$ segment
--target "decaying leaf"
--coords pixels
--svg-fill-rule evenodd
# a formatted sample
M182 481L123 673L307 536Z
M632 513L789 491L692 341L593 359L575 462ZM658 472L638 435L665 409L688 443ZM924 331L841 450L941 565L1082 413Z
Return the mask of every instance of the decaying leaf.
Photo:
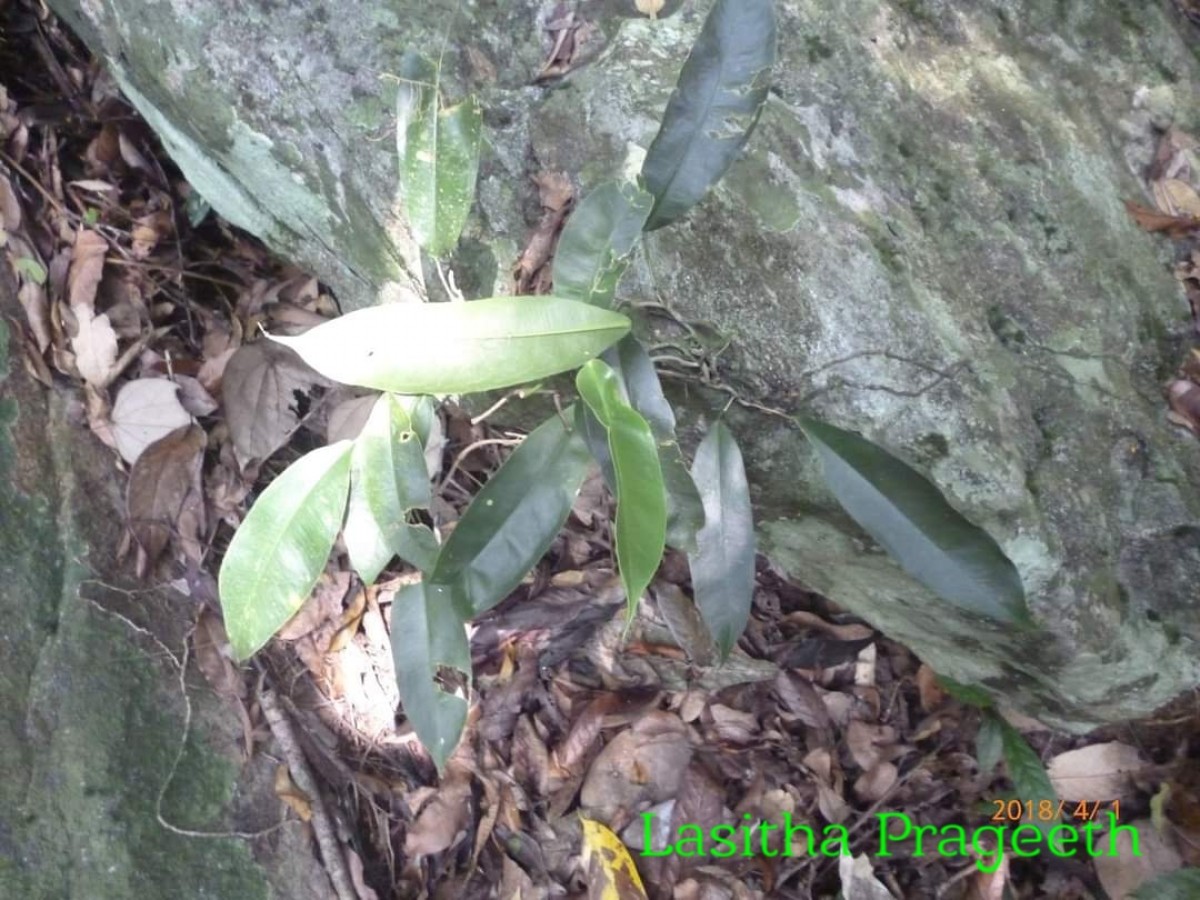
M432 798L419 812L407 835L405 843L405 854L416 857L442 852L449 848L464 836L469 817L471 796L470 774L458 765L449 765L441 786Z
M675 795L692 753L686 727L676 715L663 712L653 712L638 720L630 730L621 732L607 745L594 762L584 782L580 796L581 806L591 814L606 821L613 821L619 811L630 812L647 802L656 803Z
M153 566L175 533L183 540L198 541L203 530L204 514L202 489L200 477L203 455L207 440L204 431L196 425L185 425L169 433L146 448L131 468L126 495L126 503L129 526L141 550L138 569L143 574ZM181 518L188 512L189 534L184 534L181 528Z
M638 900L646 897L645 890L637 870L629 853L616 834L600 822L582 817L583 833L583 846L581 860L584 868L589 900Z
M72 249L67 281L67 302L72 307L83 306L90 310L93 306L97 289L103 274L104 260L108 247L107 243L103 237L94 231L82 230L78 234Z
M302 418L309 393L315 386L325 384L325 380L306 365L294 351L274 341L260 341L240 347L226 364L222 382L222 394L230 433L239 458L243 465L251 460L267 458L287 442Z
M1128 800L1132 788L1131 777L1146 768L1146 762L1136 748L1119 742L1108 742L1088 746L1058 754L1048 764L1048 774L1058 796L1066 800Z
M282 763L276 767L274 782L275 794L292 809L302 821L307 822L312 819L312 799L292 781L288 766Z
M177 429L192 423L191 417L179 402L177 386L169 380L160 378L142 378L126 383L118 393L111 414L111 429L118 451L126 462L133 464L148 446Z

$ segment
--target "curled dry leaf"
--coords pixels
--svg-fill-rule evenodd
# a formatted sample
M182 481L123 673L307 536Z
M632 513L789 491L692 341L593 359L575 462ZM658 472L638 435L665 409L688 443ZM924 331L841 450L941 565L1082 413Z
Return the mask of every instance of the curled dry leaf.
M117 395L111 414L111 429L118 451L126 462L133 464L148 446L176 429L191 424L192 420L178 399L178 388L172 381L160 378L144 378L126 383Z
M1134 747L1118 742L1108 742L1088 746L1059 754L1048 763L1048 774L1058 796L1066 800L1128 800L1132 786L1130 777L1146 768L1146 762Z
M151 568L167 546L173 533L185 540L198 541L203 530L204 511L201 478L201 470L206 440L205 432L196 425L185 425L170 432L146 448L131 469L126 495L126 505L129 527L140 548L138 571L143 574ZM183 534L180 525L187 512L189 534Z
M240 462L244 465L251 460L267 458L285 444L300 422L300 404L314 386L325 384L325 380L306 365L295 352L277 342L260 341L240 347L227 362L222 381L222 395L231 436Z
M447 774L436 794L421 810L406 837L405 853L411 857L423 856L441 852L451 847L464 832L468 823L471 794L469 773L459 765L451 764L447 768Z

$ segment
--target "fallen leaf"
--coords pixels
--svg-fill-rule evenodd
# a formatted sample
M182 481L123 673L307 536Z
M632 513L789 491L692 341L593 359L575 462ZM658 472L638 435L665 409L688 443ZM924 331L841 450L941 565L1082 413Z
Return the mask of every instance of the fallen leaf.
M404 852L411 857L416 857L439 853L451 847L465 832L468 821L471 794L469 773L453 761L447 765L447 773L435 795L421 810L407 834Z
M311 820L312 814L311 798L294 783L287 765L282 763L276 767L274 782L274 788L276 795L292 809L302 821L307 822Z
M855 795L861 800L867 802L873 802L881 800L890 792L897 782L899 773L897 767L891 762L883 761L874 766L855 781L853 788Z
M178 388L173 382L162 378L145 378L127 382L118 393L111 414L111 429L118 451L126 462L133 464L148 446L178 428L191 424L192 420L178 399Z
M642 805L660 802L675 795L692 754L686 726L675 714L658 711L649 713L634 723L633 727L620 733L602 750L593 763L584 782L580 796L581 806L597 818L612 822L618 811L629 812Z
M1127 900L1139 886L1162 874L1176 870L1181 866L1181 859L1176 849L1154 826L1150 819L1139 819L1121 825L1114 842L1112 833L1104 833L1095 842L1094 863L1098 880L1111 900ZM1132 832L1137 834L1139 855L1133 855Z
M117 336L106 314L95 315L89 305L81 305L71 307L76 323L76 331L70 342L75 356L75 365L81 377L88 383L101 388L107 384L113 373L118 354L118 341Z
M104 261L108 246L106 240L96 232L87 230L79 230L72 248L67 279L67 301L72 308L82 306L89 310L93 309L97 289L103 273Z
M339 571L332 576L327 573L322 575L308 598L296 613L276 634L282 640L294 641L319 629L328 624L332 626L330 631L340 623L343 610L343 600L349 588L351 576L348 571Z
M893 895L874 875L869 857L865 853L855 857L845 855L839 857L838 869L842 887L842 897L846 900L894 900Z
M276 342L262 340L240 347L226 364L222 381L222 394L230 433L241 464L267 458L286 443L300 422L303 404L314 386L328 384L323 378L307 366L294 351Z
M1125 201L1126 209L1139 227L1148 232L1165 232L1172 238L1184 237L1200 227L1200 219L1196 219L1189 216L1176 216L1165 214L1130 201Z
M584 869L588 900L645 900L646 893L638 872L628 851L614 832L600 822L581 817L583 829L583 843L581 861Z
M204 431L196 425L186 425L172 431L149 446L139 455L130 472L126 494L126 509L130 529L140 548L138 571L143 575L155 564L173 535L180 533L179 521L186 507L192 507L192 533L186 536L192 540L198 540L203 529L203 501L200 473L207 440Z
M1058 754L1048 763L1047 771L1057 795L1065 800L1109 801L1129 799L1132 788L1131 776L1145 769L1147 764L1137 749L1119 742L1108 742L1088 746Z
M1168 402L1174 415L1173 419L1200 436L1200 386L1181 379L1172 382L1168 387Z

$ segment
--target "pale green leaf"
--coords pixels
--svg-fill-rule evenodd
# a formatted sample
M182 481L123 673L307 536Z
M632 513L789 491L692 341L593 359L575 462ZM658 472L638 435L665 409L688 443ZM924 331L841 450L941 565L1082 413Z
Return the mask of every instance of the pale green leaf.
M578 432L567 428L560 416L553 416L528 435L478 493L444 545L430 580L429 594L452 602L463 618L478 616L508 596L544 555L567 518L590 464L588 453Z
M688 555L696 603L723 657L727 657L745 628L753 599L756 545L748 483L740 450L732 434L722 421L716 421L697 449L691 474L703 501L704 525L696 535L697 550Z
M601 185L588 194L568 219L556 247L553 268L554 291L558 295L604 307L611 306L617 285L628 265L634 248L653 204L653 197L634 184L609 182Z
M798 422L818 452L829 488L851 517L894 557L907 573L950 603L976 614L1017 625L1029 622L1024 592L1019 573L991 536L958 513L931 482L902 461L861 436L806 417Z
M627 333L630 323L626 316L579 302L551 296L493 298L462 303L395 303L361 309L326 322L296 337L272 337L295 350L313 368L334 381L403 394L444 394L483 391L529 383L582 365Z
M265 489L236 532L224 556L219 575L219 592L227 632L236 658L244 661L262 647L302 606L322 572L341 525L347 502L352 442L344 441L310 452L290 466Z
M650 231L672 223L700 201L736 159L758 120L767 95L771 67L776 59L776 27L773 0L716 0L680 74L659 131L648 152L642 172L646 187L657 200L645 228Z
M618 379L613 369L601 360L592 360L577 373L576 385L580 394L607 433L608 447L615 476L617 508L615 528L616 557L627 599L629 616L633 616L642 595L660 564L665 546L667 512L665 491L657 444L647 421L622 398Z
M441 772L459 741L467 718L471 665L470 650L464 623L445 599L433 596L422 582L404 587L394 597L391 609L391 642L398 690L403 708L417 735ZM447 675L464 684L461 688L448 691L434 680L440 675Z
M409 509L428 506L430 502L429 478L422 447L407 411L397 398L383 393L377 400L363 429L355 440L351 458L351 487L344 537L351 564L366 584L372 583L392 558L400 553L402 543L413 541L406 519Z
M428 61L409 53L402 62L400 87L397 96L397 143L400 165L400 191L409 225L418 244L432 256L441 258L455 249L473 201L478 170L482 133L482 110L475 96L448 108L441 107L438 89L438 68Z

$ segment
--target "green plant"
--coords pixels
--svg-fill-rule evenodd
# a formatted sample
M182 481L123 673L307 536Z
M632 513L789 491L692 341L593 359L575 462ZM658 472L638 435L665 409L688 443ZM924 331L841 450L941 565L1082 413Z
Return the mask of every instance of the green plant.
M557 248L553 270L555 295L428 304L393 304L350 313L293 338L275 337L332 380L383 391L359 437L307 453L267 487L235 535L220 570L220 596L234 653L241 660L253 655L300 608L319 576L340 530L357 574L370 583L396 555L423 571L423 580L397 594L392 609L393 652L400 697L418 736L441 768L464 728L471 673L465 623L503 600L545 553L564 522L594 458L616 499L615 554L631 617L668 545L688 553L697 605L723 656L728 655L748 620L754 584L755 542L748 483L737 442L719 419L709 430L689 469L676 437L675 417L648 354L614 306L617 286L643 233L673 223L699 201L734 161L759 119L775 54L773 0L717 0L681 73L637 184L604 184L589 193L568 221ZM930 587L974 612L1015 620L1025 611L1015 570L987 535L963 520L933 487L903 463L856 435L805 418L798 423L821 453L831 488L853 517ZM574 369L580 402L536 427L489 479L443 544L413 514L431 502L423 453L436 396L506 388ZM479 107L473 98L445 108L439 95L437 65L407 56L397 104L402 197L417 241L436 260L456 245L473 195L481 134Z

